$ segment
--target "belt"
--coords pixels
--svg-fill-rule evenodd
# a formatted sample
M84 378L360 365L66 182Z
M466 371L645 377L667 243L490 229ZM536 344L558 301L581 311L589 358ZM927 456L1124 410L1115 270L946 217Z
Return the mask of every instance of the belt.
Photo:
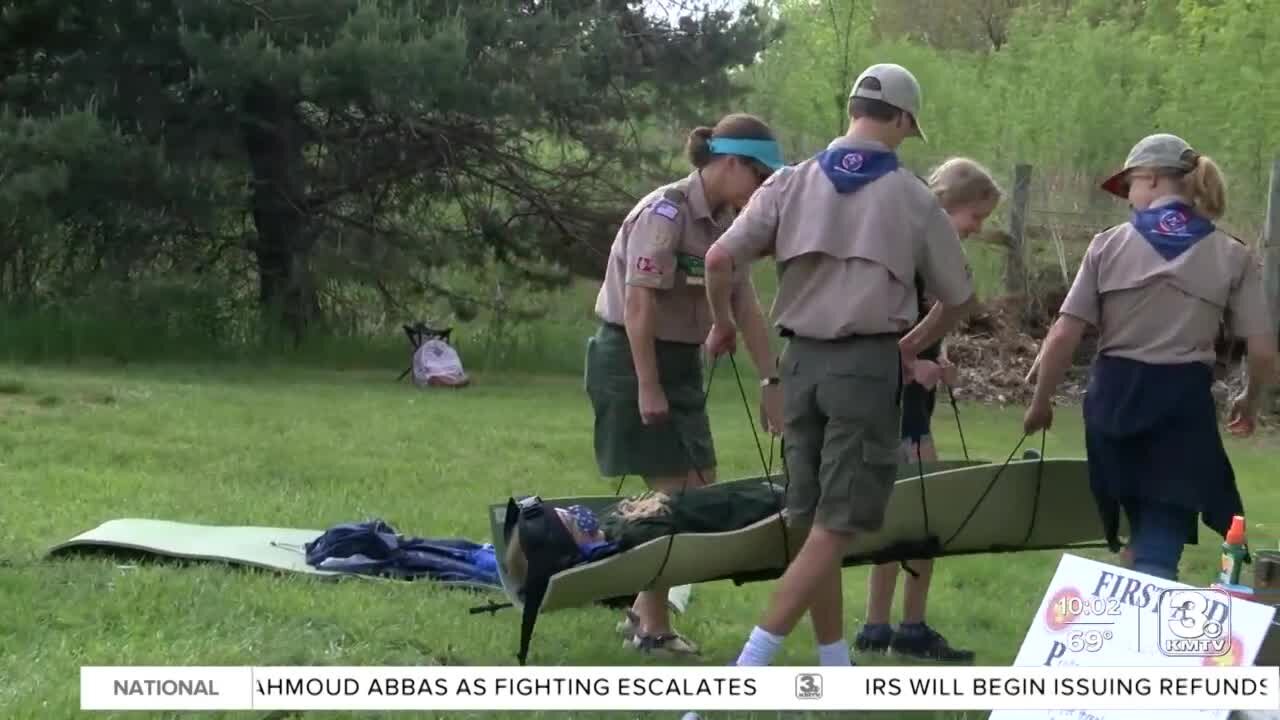
M875 333L857 333L831 338L814 338L798 335L793 331L785 327L780 329L779 333L782 338L798 338L813 342L832 343L841 343L864 339L888 338L899 339L904 338L908 331L895 331Z
M698 348L703 345L699 342L692 342L673 340L668 340L660 338L655 338L655 343L683 348ZM614 332L622 334L628 334L625 325L603 320L599 323L603 327Z

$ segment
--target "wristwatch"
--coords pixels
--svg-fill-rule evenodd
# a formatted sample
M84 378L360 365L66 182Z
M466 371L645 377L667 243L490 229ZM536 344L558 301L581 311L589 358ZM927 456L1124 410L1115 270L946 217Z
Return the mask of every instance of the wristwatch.
M762 379L760 382L761 387L767 387L771 385L776 385L780 383L780 379L776 376L772 376Z

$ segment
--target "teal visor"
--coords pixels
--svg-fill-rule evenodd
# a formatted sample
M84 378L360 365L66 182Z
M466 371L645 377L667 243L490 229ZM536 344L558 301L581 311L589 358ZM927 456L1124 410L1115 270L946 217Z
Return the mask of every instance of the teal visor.
M713 155L736 155L749 157L756 160L772 170L776 170L784 166L779 146L776 141L761 139L714 138L709 141L709 149Z

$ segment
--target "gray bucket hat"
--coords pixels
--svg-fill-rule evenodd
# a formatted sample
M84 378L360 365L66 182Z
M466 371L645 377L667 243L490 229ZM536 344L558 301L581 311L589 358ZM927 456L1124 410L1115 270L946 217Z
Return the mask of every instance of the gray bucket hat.
M1194 169L1199 158L1199 153L1180 137L1170 134L1154 134L1141 139L1130 151L1122 169L1105 180L1101 185L1102 189L1121 198L1128 199L1128 183L1126 176L1129 170L1137 168L1164 168L1188 171Z
M879 100L909 113L913 119L914 129L911 135L920 137L922 141L928 141L920 125L919 114L921 103L921 88L915 76L903 66L890 63L880 63L868 67L856 79L850 93L850 98L859 97ZM875 78L881 86L877 89L863 87L863 81L869 78Z

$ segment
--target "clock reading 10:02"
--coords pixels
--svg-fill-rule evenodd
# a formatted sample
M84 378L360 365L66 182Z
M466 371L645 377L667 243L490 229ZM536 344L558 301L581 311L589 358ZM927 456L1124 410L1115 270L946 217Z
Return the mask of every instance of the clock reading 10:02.
M1089 618L1117 618L1122 615L1121 604L1117 598L1083 597L1073 593L1057 597L1054 601L1053 610L1059 617L1068 618L1067 623L1077 622L1081 623L1098 622Z

